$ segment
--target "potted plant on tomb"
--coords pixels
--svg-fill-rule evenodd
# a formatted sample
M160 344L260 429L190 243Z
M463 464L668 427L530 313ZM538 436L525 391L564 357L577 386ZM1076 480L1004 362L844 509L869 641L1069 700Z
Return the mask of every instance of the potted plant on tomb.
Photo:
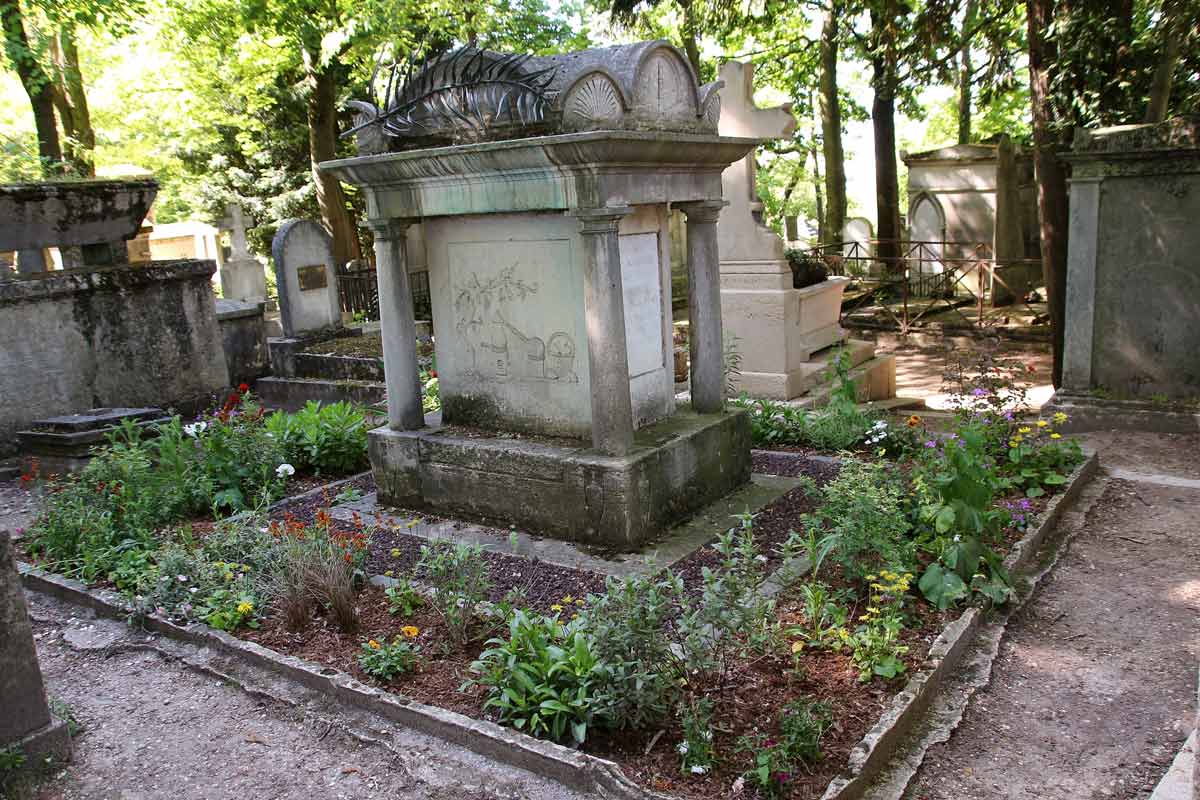
M835 330L840 317L843 294L850 279L839 275L829 275L830 265L823 256L813 252L793 248L786 251L786 257L793 274L793 289L797 290L799 306L799 335L802 341L813 341L816 350L832 342L826 341L830 331Z

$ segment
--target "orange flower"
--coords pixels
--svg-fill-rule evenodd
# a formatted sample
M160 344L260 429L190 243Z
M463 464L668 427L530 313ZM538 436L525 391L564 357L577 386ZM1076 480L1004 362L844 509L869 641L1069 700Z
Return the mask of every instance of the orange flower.
M913 414L908 418L907 422L907 426L911 428L917 427L922 424L922 419L920 416Z
M407 638L412 639L416 638L419 634L419 628L411 625L406 625L401 630L402 634Z

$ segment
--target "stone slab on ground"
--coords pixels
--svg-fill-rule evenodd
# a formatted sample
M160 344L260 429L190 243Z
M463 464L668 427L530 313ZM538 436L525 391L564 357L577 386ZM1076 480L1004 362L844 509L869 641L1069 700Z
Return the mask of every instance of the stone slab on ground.
M1197 734L1195 730L1176 756L1166 774L1150 796L1150 800L1194 800L1198 795L1193 780L1195 768Z
M946 798L1079 797L1144 798L1158 784L1195 724L1195 676L1200 650L1200 544L1194 533L1194 520L1200 509L1200 491L1163 482L1131 482L1110 477L1105 491L1038 594L1010 624L988 687L974 696L960 726L945 744L934 746L906 796L930 800ZM1192 466L1200 436L1172 441L1144 434L1133 442L1101 442L1101 462L1119 470L1136 463L1144 470L1157 459L1173 468L1169 478Z
M329 512L336 519L350 521L355 513L370 520L378 513L406 533L423 538L478 544L488 551L539 559L558 566L586 570L606 575L646 574L654 570L669 567L735 524L733 515L746 511L757 511L800 484L800 479L755 474L747 485L703 508L684 523L674 527L663 536L634 553L601 554L593 549L571 542L535 536L523 530L494 528L453 520L430 520L425 516L381 507L374 491L358 501L338 505Z
M38 791L39 800L99 800L170 797L176 800L233 800L279 798L352 798L356 800L582 800L586 796L526 771L501 765L449 743L424 736L344 706L276 676L258 675L205 649L140 633L117 621L92 619L86 611L31 593L38 650L51 697L67 706L84 730L76 737L75 761ZM106 649L78 649L67 641L80 628L88 628L86 641L98 636L112 640Z

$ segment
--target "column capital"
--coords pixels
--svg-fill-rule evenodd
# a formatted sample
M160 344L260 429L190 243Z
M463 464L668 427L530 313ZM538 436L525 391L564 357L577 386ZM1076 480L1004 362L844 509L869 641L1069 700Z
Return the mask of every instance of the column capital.
M716 223L722 209L729 205L728 201L717 199L711 200L694 201L672 204L672 207L680 210L686 215L688 223Z
M569 214L578 218L580 222L581 234L600 234L616 232L621 219L633 212L633 207L625 204L620 206L608 206L589 208L581 208L573 210Z
M394 240L402 238L409 227L419 221L414 218L375 218L366 220L365 225L371 230L375 240L383 241Z

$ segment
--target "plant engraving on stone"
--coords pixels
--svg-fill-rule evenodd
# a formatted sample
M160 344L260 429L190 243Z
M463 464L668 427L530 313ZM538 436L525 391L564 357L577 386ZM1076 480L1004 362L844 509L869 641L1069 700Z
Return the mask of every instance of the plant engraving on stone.
M482 280L475 271L463 283L455 285L456 330L467 345L471 356L470 374L478 379L551 381L577 383L579 379L573 368L577 350L573 337L562 331L553 332L548 340L527 334L510 320L511 303L536 294L539 286L518 277L515 263L494 276Z

